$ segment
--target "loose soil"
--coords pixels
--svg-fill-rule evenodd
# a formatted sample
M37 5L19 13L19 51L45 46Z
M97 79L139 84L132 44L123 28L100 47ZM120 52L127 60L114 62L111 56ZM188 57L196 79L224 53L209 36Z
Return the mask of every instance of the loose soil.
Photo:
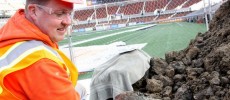
M215 15L209 25L209 31L202 33L198 33L195 39L190 41L190 43L186 49L179 51L175 51L165 54L165 59L157 58L151 58L150 65L152 65L144 77L133 85L135 91L131 92L126 92L121 94L116 98L119 100L151 100L155 99L168 100L230 100L230 37L230 0L229 0L224 3L221 6L215 13Z

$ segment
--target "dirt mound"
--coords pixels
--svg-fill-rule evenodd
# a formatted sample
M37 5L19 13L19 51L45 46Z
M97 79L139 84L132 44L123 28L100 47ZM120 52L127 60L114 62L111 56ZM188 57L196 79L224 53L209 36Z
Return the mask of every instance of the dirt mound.
M127 92L120 95L117 99L128 100L152 100L153 98L157 99L170 100L230 100L230 37L230 0L228 0L217 10L214 17L209 26L210 30L205 33L198 33L195 39L191 41L189 45L186 49L179 51L174 51L166 54L164 59L156 58L152 58L150 63L151 67L144 77L133 85L135 92Z

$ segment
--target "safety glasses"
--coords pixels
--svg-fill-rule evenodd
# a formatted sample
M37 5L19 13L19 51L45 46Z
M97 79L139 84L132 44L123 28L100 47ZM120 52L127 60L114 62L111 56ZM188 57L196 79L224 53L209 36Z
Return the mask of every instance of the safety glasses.
M58 10L53 10L52 8L40 5L36 4L37 7L44 10L45 12L49 14L54 16L56 18L60 20L63 20L67 17L71 18L71 15L72 11Z

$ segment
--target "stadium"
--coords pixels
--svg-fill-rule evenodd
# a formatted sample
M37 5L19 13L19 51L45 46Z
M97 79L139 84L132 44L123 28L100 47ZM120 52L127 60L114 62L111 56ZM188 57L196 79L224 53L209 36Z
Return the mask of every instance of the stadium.
M179 51L184 49L195 39L198 34L202 34L209 30L209 24L213 17L216 11L226 0L86 0L81 4L75 5L74 13L72 15L72 25L64 40L59 43L60 49L66 53L77 66L81 66L78 70L83 73L79 77L80 82L85 83L85 84L89 92L89 82L93 73L93 69L99 66L120 52L118 51L129 48L141 49L150 55L150 56L155 58L166 59L168 53L174 51ZM24 1L19 1L15 3L15 0L1 0L0 3L1 6L0 11L0 29L14 13L18 9L24 7Z
M207 30L208 21L214 13L216 9L220 6L223 1L213 1L191 0L144 0L142 1L139 0L135 1L106 1L102 2L98 1L96 5L94 1L86 3L91 6L77 9L76 10L73 16L73 21L71 39L73 47L84 48L95 46L112 44L116 42L122 44L131 45L138 44L142 46L141 48L149 54L154 57L159 57L164 58L165 54L170 51L180 50L185 48L188 44L191 39L195 38L198 32L203 33ZM70 46L67 44L69 39L67 39L59 43L61 47L65 47ZM207 5L212 4L211 7Z
M203 32L207 31L207 25L209 20L216 10L220 5L224 1L211 0L207 1L199 0L126 0L118 0L113 1L107 0L91 1L84 1L81 8L76 8L80 5L75 5L76 7L73 15L72 34L71 32L73 45L75 47L80 47L96 45L107 45L115 42L124 41L127 45L132 44L136 44L147 43L143 49L152 56L160 57L164 57L164 53L175 50L179 50L185 47L192 38L199 32L203 33ZM0 11L0 27L4 25L10 16L19 8L24 8L24 1L20 1L16 2L16 4L14 0L1 0L0 4L2 5ZM68 44L68 39L60 42L60 46L66 47ZM91 39L96 37L101 37L100 39ZM169 37L162 39L158 37ZM202 7L205 6L205 9ZM163 29L167 28L167 30Z

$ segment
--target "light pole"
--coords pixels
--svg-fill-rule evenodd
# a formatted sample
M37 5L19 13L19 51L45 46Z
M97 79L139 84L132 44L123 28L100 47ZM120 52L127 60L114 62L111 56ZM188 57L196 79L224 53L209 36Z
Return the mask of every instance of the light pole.
M71 34L74 22L73 24L74 11L75 12L74 10L71 16L71 24L68 28L67 32L68 44L70 54L70 58L73 63L75 64L74 55L73 54L72 41L72 34Z
M207 31L209 30L208 23L209 25L207 17L207 13L206 9L205 0L203 0L204 7L203 5L204 9L204 13L206 25Z

